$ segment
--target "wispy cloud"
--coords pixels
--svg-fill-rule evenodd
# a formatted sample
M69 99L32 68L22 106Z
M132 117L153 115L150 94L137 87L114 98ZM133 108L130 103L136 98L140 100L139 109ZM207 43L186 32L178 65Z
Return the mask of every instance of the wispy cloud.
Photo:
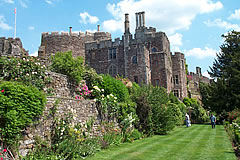
M50 0L45 0L45 2L51 5L52 4L54 3Z
M182 44L182 39L183 35L179 33L176 33L173 35L168 36L169 42L170 40L171 51L176 52L180 52L180 48L178 47L182 46L183 42Z
M14 0L3 0L3 2L11 4L14 4Z
M12 27L5 23L5 17L1 15L0 16L0 28L4 30L11 30L12 28Z
M92 16L87 12L82 12L84 13L80 13L80 17L81 17L80 23L88 24L88 23L92 24L96 24L99 20L98 17L94 16Z
M34 30L36 28L34 26L30 26L29 25L28 30Z
M195 57L199 59L203 59L209 57L216 57L216 55L218 51L215 50L207 47L203 48L205 49L198 48L194 48L190 50L184 50L184 55L185 53L186 57L191 57L189 56Z
M216 19L212 21L210 20L204 22L207 26L212 27L216 26L217 27L223 28L227 30L233 30L240 31L240 26L236 24L232 24L219 18L220 19Z
M240 20L240 9L236 10L235 11L235 12L228 17L229 20L236 19Z
M29 7L27 6L28 0L19 0L20 5L24 8L25 8Z
M123 25L121 25L121 29L118 24L123 24L124 20L124 13L129 13L130 19L131 31L135 30L134 22L135 24L135 13L141 11L145 11L146 15L146 22L148 25L155 26L160 29L163 30L169 34L175 33L175 31L183 29L189 29L190 25L197 15L202 14L209 13L223 8L223 4L219 1L205 0L181 0L183 1L177 0L167 0L167 4L165 0L121 0L120 2L111 4L109 3L106 7L108 11L112 14L113 18L103 22L103 28L106 30L110 28L108 25L113 26L112 31L123 30Z

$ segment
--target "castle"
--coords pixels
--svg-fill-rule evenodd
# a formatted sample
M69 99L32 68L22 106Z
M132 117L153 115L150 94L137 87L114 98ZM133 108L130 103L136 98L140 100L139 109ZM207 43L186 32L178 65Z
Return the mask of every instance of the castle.
M150 27L149 28L145 27L145 12L136 13L136 27L134 36L130 32L129 14L125 14L124 31L121 41L119 37L112 41L110 32L100 32L99 25L96 33L73 33L71 26L69 32L70 33L63 32L59 34L58 32L46 33L42 33L41 46L39 47L38 56L44 59L49 59L51 55L57 52L61 52L72 51L73 56L81 56L85 58L85 62L91 67L95 69L97 73L109 74L113 76L119 75L127 78L139 84L152 84L155 86L161 86L166 88L168 92L173 91L174 95L182 99L187 96L185 61L184 54L179 52L173 53L170 52L170 44L167 35L163 32L156 32L156 28Z

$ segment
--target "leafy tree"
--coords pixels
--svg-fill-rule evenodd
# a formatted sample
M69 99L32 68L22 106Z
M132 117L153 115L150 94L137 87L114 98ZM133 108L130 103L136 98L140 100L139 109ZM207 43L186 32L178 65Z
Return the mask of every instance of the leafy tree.
M236 108L239 108L240 104L240 32L234 31L232 31L227 34L222 36L225 40L223 44L220 46L221 52L217 54L217 58L215 60L212 67L210 67L210 71L209 72L210 76L214 78L216 80L212 84L209 89L210 89L209 96L205 103L205 104L208 103L212 110L218 112L216 113L220 113L224 110L229 111L231 111Z
M84 66L84 61L82 57L78 57L74 58L72 55L72 54L71 50L70 52L61 53L59 52L57 53L52 57L51 58L52 61L51 68L52 71L66 75L70 77L78 83L80 83L81 80L83 80Z

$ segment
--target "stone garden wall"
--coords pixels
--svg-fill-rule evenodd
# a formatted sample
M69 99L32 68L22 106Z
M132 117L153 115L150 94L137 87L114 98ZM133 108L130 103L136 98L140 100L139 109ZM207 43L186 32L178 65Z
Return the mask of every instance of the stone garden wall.
M54 128L54 119L56 118L60 119L66 117L69 112L72 116L72 121L74 124L79 123L83 124L92 117L95 119L93 127L93 134L99 134L98 129L100 122L99 115L96 106L95 102L92 100L76 100L73 98L75 85L65 76L57 73L49 72L50 76L52 77L52 81L48 88L52 88L52 96L47 96L47 103L44 111L42 116L38 119L36 119L34 124L28 127L23 133L24 138L20 142L19 153L24 157L29 151L29 150L33 149L36 142L36 139L40 139L45 141L51 144L51 133ZM58 104L55 103L58 101Z

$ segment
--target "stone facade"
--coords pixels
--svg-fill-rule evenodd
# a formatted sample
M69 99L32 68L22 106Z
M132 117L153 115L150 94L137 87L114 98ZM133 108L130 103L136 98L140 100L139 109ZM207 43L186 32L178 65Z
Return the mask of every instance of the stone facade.
M38 56L41 58L45 59L49 59L51 55L53 55L57 52L63 52L72 51L74 57L79 56L85 57L85 44L86 42L98 40L103 39L111 39L111 34L99 31L94 33L86 32L85 34L81 32L77 33L72 32L72 27L70 27L69 32L60 32L62 33L56 32L47 33L42 33L41 44L38 51Z
M198 100L201 104L201 96L199 87L200 83L201 82L209 84L211 83L210 79L202 75L201 70L201 68L200 67L196 67L196 73L192 72L191 72L187 75L189 82L188 82L190 98L194 98Z
M21 41L20 38L7 38L7 39L4 37L0 37L0 56L21 56L25 55L26 56L28 55L28 51L27 51L24 49Z
M67 33L52 32L51 34L46 33L42 33L42 38L41 45L39 48L39 57L47 59L53 54L57 52L65 52L71 50L74 56L81 56L85 57L85 62L91 67L95 69L97 73L109 74L113 76L119 75L128 78L132 81L136 82L139 84L152 84L156 86L162 86L166 88L168 92L173 91L175 95L181 99L187 96L186 82L185 61L184 53L170 53L170 43L167 36L164 32L156 32L156 28L150 27L145 27L145 12L140 12L136 14L136 27L134 36L130 32L129 14L125 14L125 23L124 21L125 30L121 41L119 37L112 41L110 33L100 32L99 27L97 32L89 34L85 34L81 33L77 34L73 34L71 30Z

